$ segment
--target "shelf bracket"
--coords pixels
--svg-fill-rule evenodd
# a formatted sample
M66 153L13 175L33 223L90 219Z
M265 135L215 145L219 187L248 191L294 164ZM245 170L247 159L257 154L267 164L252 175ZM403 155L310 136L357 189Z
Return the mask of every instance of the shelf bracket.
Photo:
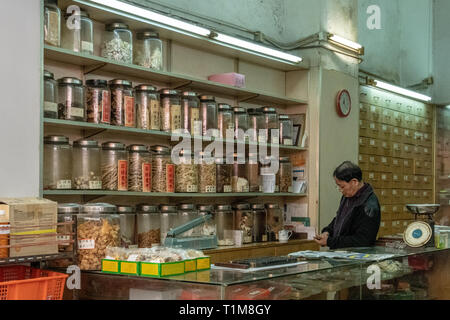
M83 129L83 139L87 139L97 135L106 131L108 130L106 129L102 129L100 130L99 130L89 135L85 136L85 133Z
M84 75L91 73L97 70L102 68L108 64L106 63L102 63L95 65L89 68L84 67Z
M251 96L244 97L240 99L237 99L239 103L241 102L245 102L259 97L261 95L257 94L253 94L255 95L249 95Z
M174 90L178 90L177 89L191 85L194 82L191 80L183 82L181 84L177 85L174 87L173 88Z

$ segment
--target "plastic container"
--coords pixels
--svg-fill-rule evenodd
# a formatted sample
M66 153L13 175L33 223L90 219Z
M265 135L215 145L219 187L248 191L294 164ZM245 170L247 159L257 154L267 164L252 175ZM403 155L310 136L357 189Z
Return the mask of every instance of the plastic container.
M159 91L161 102L161 130L167 132L174 132L178 130L182 129L182 115L181 100L179 91L170 89L162 89Z
M181 93L182 117L182 121L181 128L184 134L190 134L193 136L201 136L201 129L200 106L200 101L196 93L191 91L186 91Z
M88 190L102 190L102 178L100 166L101 149L100 148L97 141L89 140L78 140L73 143L73 154L72 177L72 181L73 189Z
M217 105L215 101L215 97L207 95L202 95L198 98L200 98L200 109L202 125L202 136L217 137L219 136L218 128L217 111Z
M136 32L136 39L134 47L134 63L140 66L157 70L163 70L163 51L162 42L159 38L159 34L152 30Z
M161 126L160 125L160 100L157 88L151 85L143 84L135 87L136 105L136 122L137 128L141 129L152 130L160 130Z
M227 104L223 103L219 103L218 106L218 121L217 119L219 133L219 137L223 139L232 140L234 139L234 134L231 134L232 131L234 133L233 110L231 106ZM228 137L227 134L227 130L231 130L230 134Z
M219 193L228 193L232 192L232 173L233 165L231 164L227 164L225 158L216 158L215 163L216 161L216 192Z
M208 157L204 152L200 152L200 164L198 165L199 181L199 193L216 193L216 165L214 157Z
M187 223L196 218L197 218L198 214L196 206L193 204L180 204L178 207L178 214L177 221L174 227L178 227ZM181 237L187 237L192 235L194 230L194 228L193 228L189 230L177 236Z
M76 52L93 55L94 54L93 31L93 22L86 11L80 10L67 13L67 8L64 17L64 23L62 27L62 34L61 47Z
M233 230L235 229L234 225L233 216L234 213L231 205L221 204L215 206L214 219L217 229L217 237L219 246L225 246L234 245L234 240L231 236L227 236L229 232L224 232L227 230Z
M215 220L214 207L213 205L208 205L204 204L206 205L199 205L197 206L198 212L198 216L204 216L208 214L212 214L213 217L199 226L194 228L194 234L197 235L204 235L208 236L217 234L217 228Z
M289 157L280 157L279 160L279 169L277 175L277 179L279 187L279 191L285 193L294 191L293 190L292 186L293 182L293 171L291 162Z
M249 191L249 184L247 175L247 171L245 162L245 158L241 159L236 153L234 154L233 154L232 177L232 192L236 193L247 192Z
M167 235L168 231L169 231L178 225L178 215L177 206L171 205L161 205L160 207L161 227L161 232L160 237L161 241L161 245L164 245L165 239Z
M58 106L58 119L77 121L85 121L85 92L84 87L81 80L76 78L70 77L65 77L58 80L58 97L59 101Z
M279 191L279 188L277 178L277 174L278 170L277 166L273 163L272 158L268 157L263 162L260 167L261 177L261 187L262 185L261 191L264 193L274 193Z
M86 80L86 106L87 122L99 124L111 124L111 97L109 88L106 80L96 79Z
M247 140L245 137L245 133L247 132L249 123L249 119L248 114L246 109L241 107L235 107L233 108L234 116L234 120L235 138L239 141L243 141Z
M101 162L102 182L102 186L104 190L119 191L128 191L128 153L125 147L125 145L119 142L106 142L102 144Z
M44 0L44 43L48 45L59 47L61 39L61 11L57 5L57 0Z
M249 122L248 125L248 129L251 129L251 134L249 137L249 141L254 143L259 142L265 142L266 140L264 133L265 133L264 129L265 129L265 121L264 115L262 112L261 108L249 108L248 111L248 118ZM263 130L260 135L259 130Z
M136 215L135 208L131 206L119 205L117 208L117 213L119 214L120 224L120 247L128 248L136 245Z
M132 33L125 23L115 23L107 24L104 31L101 49L101 56L107 59L113 60L118 62L131 64L133 61L133 44Z
M199 188L199 180L198 165L194 163L194 159L193 155L189 152L183 152L186 150L182 150L180 154L180 163L176 165L176 169L175 175L176 179L175 188L175 192L186 193L194 193L198 192Z
M128 190L138 192L151 192L152 188L152 167L151 154L147 147L143 145L134 144L127 147L128 153Z
M73 252L73 244L68 242L74 239L74 235L72 235L76 229L76 216L80 213L81 209L81 205L74 203L58 203L58 224L57 228L58 252ZM65 224L58 225L63 222Z
M252 203L251 208L253 215L253 242L263 242L267 241L267 220L265 206L264 204L253 204Z
M294 138L294 134L293 121L294 120L290 119L289 115L279 115L280 135L280 144L287 145L293 145Z
M267 218L267 223L268 241L278 241L278 231L282 230L283 228L283 213L281 209L278 204L274 203L270 204L271 203L264 205L266 206Z
M251 212L250 204L246 203L239 203L233 205L234 215L233 222L234 220L234 230L243 230L243 243L251 243L253 240L253 230L254 224L253 219L254 219L252 210Z
M246 165L247 175L248 180L249 184L249 192L258 192L261 190L261 186L260 171L258 159L258 154L249 153L248 161Z
M151 147L152 157L152 192L171 193L175 192L175 166L172 162L170 149L168 147L155 145Z
M149 248L155 245L159 245L161 241L160 242L161 230L161 218L158 206L145 204L141 204L137 206L137 230L138 248Z
M46 136L44 139L44 169L43 186L44 190L53 189L72 189L72 147L69 143L69 138L62 136Z
M57 82L54 78L54 74L44 69L44 117L47 118L58 119L58 87Z
M136 127L136 115L134 93L132 86L132 82L126 80L114 79L109 81L109 84L111 92L111 125L130 127Z
M262 143L266 142L267 143L275 144L279 144L279 133L278 131L278 136L275 131L275 130L279 131L279 126L278 116L276 112L276 109L272 107L264 107L263 106L262 111L264 115L265 141L259 141Z

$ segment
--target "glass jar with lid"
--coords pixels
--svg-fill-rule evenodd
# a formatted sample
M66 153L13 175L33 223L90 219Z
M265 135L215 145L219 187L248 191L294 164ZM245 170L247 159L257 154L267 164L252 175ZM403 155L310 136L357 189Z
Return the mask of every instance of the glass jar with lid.
M294 120L290 119L289 115L279 115L280 133L280 144L287 145L293 145L294 138L294 134L293 121Z
M161 245L164 245L167 234L171 229L175 228L178 224L178 215L177 206L173 205L162 205L160 206L161 226L161 233L160 235Z
M253 226L254 222L253 221L254 217L249 203L238 203L233 205L234 215L233 222L234 220L234 230L243 230L243 243L251 243L253 239Z
M216 192L221 193L228 193L232 192L232 173L233 165L231 164L226 163L226 158L216 158Z
M241 107L234 107L233 109L234 115L234 119L235 139L236 139L240 141L245 141L245 133L247 132L248 128L249 121L248 114L246 109Z
M225 204L219 204L215 206L214 218L217 229L217 237L219 246L227 246L234 245L234 241L231 230L234 230L233 210L231 205Z
M161 109L161 130L167 132L174 132L182 128L182 115L181 100L179 91L171 89L160 89Z
M81 80L76 78L70 77L65 77L58 80L58 97L59 101L58 106L58 118L65 120L81 121L85 121L85 90Z
M276 112L276 109L272 107L263 107L262 110L264 116L265 142L268 143L275 144L279 144L279 133L277 132L279 129L279 125L278 116Z
M266 233L267 227L266 214L265 205L263 204L252 204L251 209L253 213L253 242L266 242L268 238L267 237L267 231Z
M199 187L199 183L198 178L199 177L198 170L198 166L199 165L195 164L194 157L190 150L181 150L178 164L176 164L175 171L176 182L175 183L175 192L186 193L193 193L198 192Z
M172 162L171 157L171 153L170 148L165 146L156 145L151 147L152 157L152 192L171 193L175 192L175 166Z
M190 134L193 136L201 136L201 129L200 106L200 101L196 93L191 91L185 91L181 93L182 115L182 123L181 127L184 134Z
M248 161L246 165L247 171L247 175L249 186L249 192L259 192L261 188L260 173L258 158L258 154L256 153L249 153L248 156Z
M236 153L233 154L232 175L232 192L238 193L245 192L249 192L249 185L245 160L245 156L240 156Z
M233 115L233 111L232 107L228 104L223 103L219 103L218 106L218 123L219 137L223 139L232 140L234 139L234 131ZM227 135L227 130L230 129L233 133L228 138Z
M194 230L193 234L198 235L204 235L208 236L212 235L216 235L217 231L216 225L214 217L214 206L212 205L202 204L197 206L198 214L199 217L203 217L211 213L212 217L212 218L206 221L202 224L199 226L194 228Z
M279 191L279 187L278 183L277 174L278 170L279 170L277 161L272 161L275 160L271 157L266 157L262 162L260 168L261 175L260 180L261 178L262 193L274 193Z
M104 203L89 203L82 206L81 213L77 218L77 244L78 264L81 270L101 270L101 260L105 257L106 247L117 247L120 243L120 218L117 213L117 209L115 205Z
M74 240L74 233L76 229L76 216L80 213L81 207L79 204L73 203L59 203L57 208L58 212L58 221L57 232L58 248L59 252L73 252L73 243L70 242Z
M73 142L73 149L72 184L74 189L89 190L98 190L102 189L102 177L100 167L100 159L101 151L97 141L89 140L78 140Z
M268 240L271 241L278 241L278 232L283 229L283 213L280 207L277 203L271 203L264 205L266 206L267 218L267 224Z
M118 126L135 127L136 121L136 115L134 93L132 86L132 82L127 80L114 79L109 81L109 83L111 94L111 124Z
M202 125L202 135L212 137L219 137L217 118L217 105L214 96L204 95L199 96L200 100L200 109ZM212 130L209 132L208 134L208 130Z
M176 224L174 227L178 227L183 225L198 217L198 214L196 205L192 204L181 204L179 205L178 206L178 216ZM192 235L194 230L194 228L191 229L186 231L179 235L179 236L183 237L187 237Z
M135 87L136 105L137 120L136 122L137 128L141 129L152 130L160 130L160 101L159 94L156 87L151 85L146 84L142 84Z
M128 180L128 190L138 192L151 192L152 188L151 189L152 168L151 155L149 149L144 145L135 144L127 147L128 153L128 163L129 167Z
M263 143L266 141L265 136L264 134L260 133L260 130L264 130L265 127L264 122L264 115L262 112L261 108L249 108L248 111L248 129L251 129L251 134L249 138L249 141L256 143L256 142Z
M129 64L133 63L133 44L132 33L129 29L128 25L123 23L117 22L115 23L107 24L104 31L101 49L101 56L107 59Z
M58 119L58 88L57 83L54 78L54 74L44 69L44 117L47 118Z
M199 184L199 193L216 193L216 167L215 158L208 153L204 152L199 152L198 156L198 160L199 166L198 164Z
M133 206L123 205L117 205L117 212L119 216L120 220L120 247L128 248L136 246L136 233L135 229L136 225L136 211Z
M90 18L87 12L82 10L74 10L71 12L66 10L64 17L64 23L62 27L62 34L61 47L76 52L93 55L94 54L93 31L93 22Z
M60 46L61 30L61 11L57 5L57 0L44 0L44 40L45 44L58 47Z
M53 189L71 189L72 185L72 148L67 137L61 136L55 136L53 135L44 137L44 165L43 188L44 190Z
M102 184L103 190L120 191L128 191L128 153L123 143L117 142L106 142L102 144L101 162Z
M140 66L157 70L163 70L163 53L162 42L159 37L158 33L152 30L147 30L145 31L141 31L136 33L136 39L134 47L134 63Z
M161 219L158 206L154 205L144 204L139 204L137 207L137 218L138 248L149 248L154 245L158 245L162 242L160 241L161 231Z
M279 169L277 175L277 180L279 188L279 191L282 192L286 193L288 192L292 192L293 177L292 164L289 157L280 157L279 160Z
M109 88L106 80L96 79L86 80L86 106L87 122L99 124L103 123L106 124L110 124L111 120L111 100Z

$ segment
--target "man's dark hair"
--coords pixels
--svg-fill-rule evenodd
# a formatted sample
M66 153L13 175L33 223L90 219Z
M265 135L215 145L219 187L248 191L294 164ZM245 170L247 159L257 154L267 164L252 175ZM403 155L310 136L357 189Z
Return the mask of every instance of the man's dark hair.
M350 182L352 179L356 179L359 181L363 180L362 179L362 172L359 166L349 161L345 161L336 168L333 173L333 177L346 182Z

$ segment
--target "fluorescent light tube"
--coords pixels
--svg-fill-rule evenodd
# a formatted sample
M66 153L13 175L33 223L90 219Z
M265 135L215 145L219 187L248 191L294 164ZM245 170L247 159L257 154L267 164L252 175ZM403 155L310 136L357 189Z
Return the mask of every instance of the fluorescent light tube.
M383 89L403 95L418 99L427 102L432 100L432 98L428 96L409 90L396 86L377 80L374 80L374 85L379 88Z
M360 50L362 47L363 46L358 43L354 42L341 37L333 34L330 34L329 37L330 40L348 47L352 48L356 50Z

